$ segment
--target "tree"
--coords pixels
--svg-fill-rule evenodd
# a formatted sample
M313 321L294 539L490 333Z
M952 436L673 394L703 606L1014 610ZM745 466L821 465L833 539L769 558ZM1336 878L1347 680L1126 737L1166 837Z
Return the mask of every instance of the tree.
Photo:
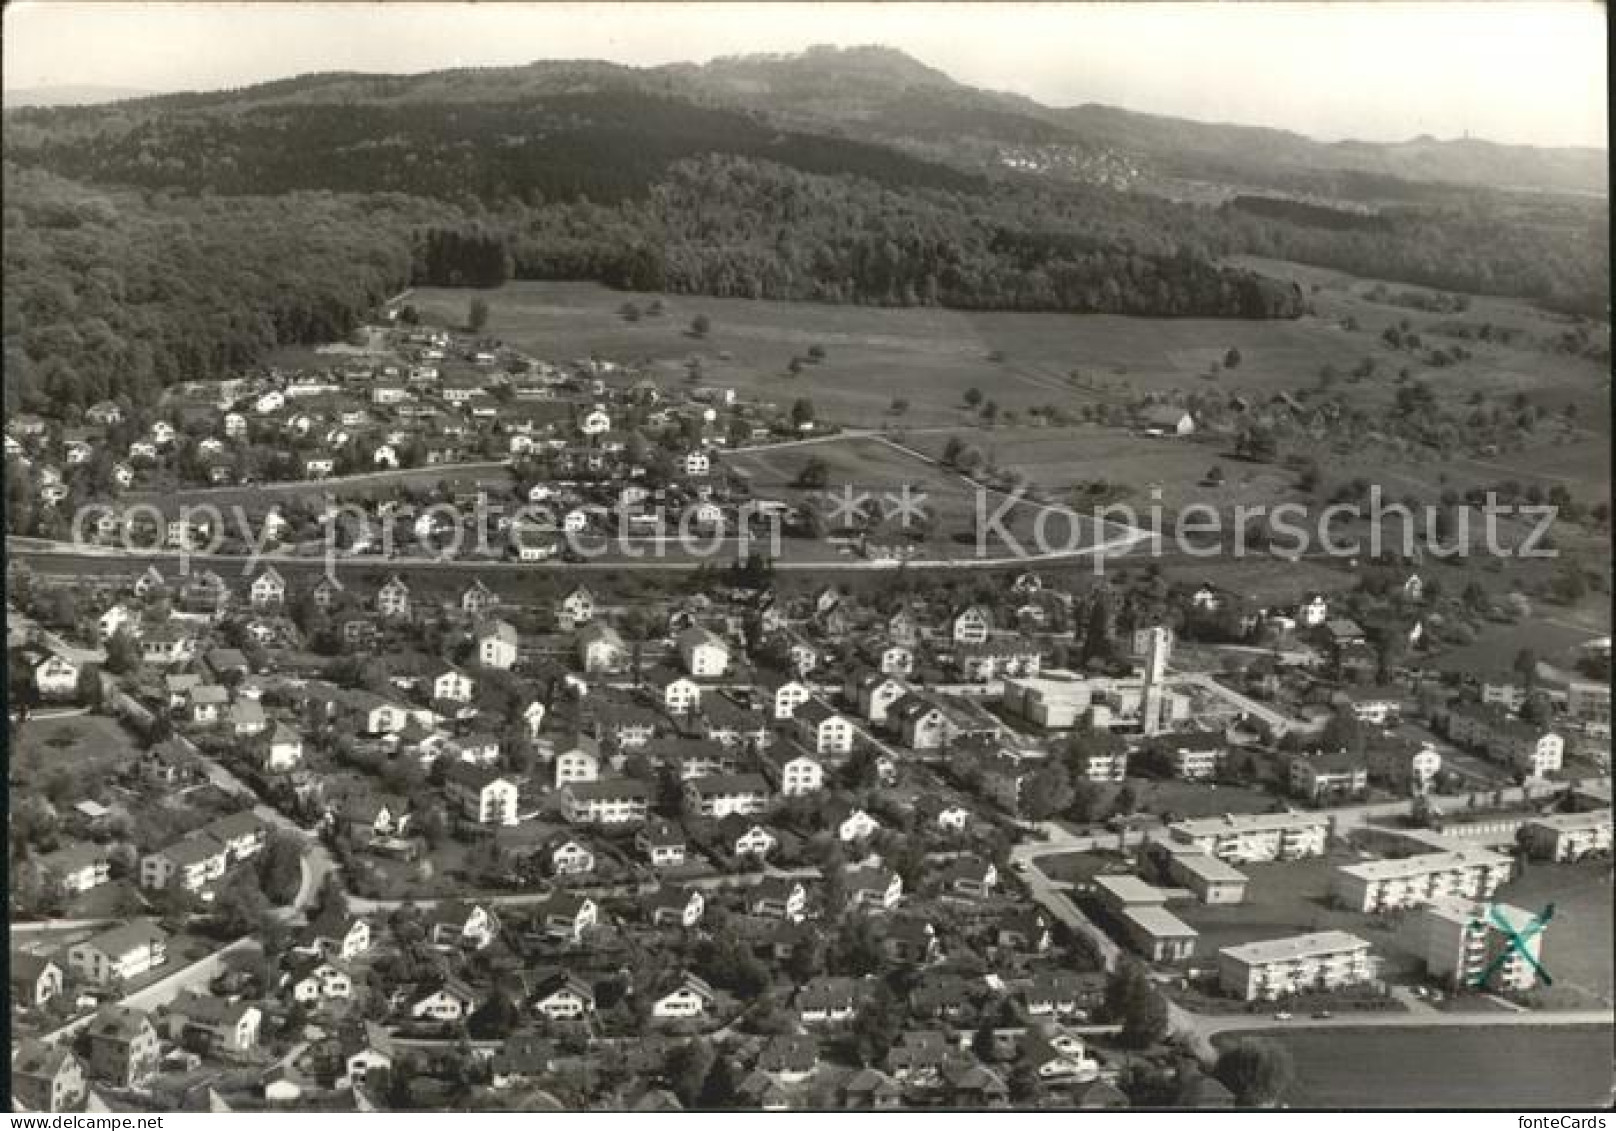
M1109 978L1105 989L1104 1010L1107 1019L1122 1024L1120 1039L1124 1046L1137 1049L1147 1048L1157 1043L1166 1035L1168 1026L1168 1010L1166 1000L1151 982L1147 973L1136 961L1129 959L1123 961Z
M109 640L106 646L105 670L115 675L125 675L135 670L140 664L141 654L139 645L127 627L121 627Z
M963 394L963 399L966 406L975 409L983 403L984 395L981 390L975 387L971 387Z
M1008 1081L1009 1094L1012 1101L1021 1106L1035 1106L1042 1097L1043 1089L1042 1081L1037 1072L1028 1061L1020 1061L1011 1070Z
M1254 462L1272 462L1278 457L1278 445L1272 429L1264 425L1252 425L1242 430L1236 440L1236 452L1241 458Z
M884 982L878 982L856 1013L850 1028L854 1056L863 1067L881 1063L895 1042L903 1026L904 1012L891 990Z
M496 988L492 995L471 1014L467 1021L467 1031L474 1040L497 1040L506 1038L523 1023L522 1010L503 989Z
M903 415L910 409L910 401L906 398L899 397L892 400L889 410L892 415Z
M697 338L705 338L711 330L711 320L706 314L698 314L692 320L690 324L691 333Z
M791 377L799 377L803 370L804 365L801 359L797 357L792 357L788 363L787 370Z
M1230 1090L1242 1105L1257 1107L1272 1107L1282 1100L1294 1081L1294 1064L1289 1050L1272 1040L1257 1038L1240 1040L1220 1053L1213 1071L1214 1076Z
M639 308L634 302L625 302L619 309L619 315L627 322L633 323L639 321L641 317L641 313Z
M800 429L803 425L813 423L816 418L816 411L813 402L807 398L798 398L793 404L791 410L791 422Z
M1517 653L1513 662L1513 671L1522 677L1523 684L1529 690L1535 688L1537 683L1538 659L1536 651L1529 647L1523 647Z
M1064 812L1071 803L1074 795L1071 777L1065 765L1060 761L1052 758L1027 780L1022 796L1022 812L1029 820L1042 821Z
M704 1082L700 1098L700 1106L705 1109L720 1109L729 1107L736 1101L740 1082L732 1059L727 1056L716 1057Z
M468 305L467 326L472 333L481 332L487 325L490 313L489 305L486 300L479 296L472 299Z
M704 1040L691 1040L673 1049L664 1063L664 1073L673 1092L686 1107L696 1107L700 1101L709 1074L716 1059L715 1054L709 1043Z
M1233 369L1238 367L1242 361L1242 357L1238 348L1231 347L1226 353L1223 362L1224 369Z
M809 347L807 354L810 359L815 362L821 362L826 359L827 353L825 347L819 344L814 344Z
M1329 750L1341 750L1355 755L1364 753L1366 741L1362 724L1350 707L1343 707L1334 712L1327 722L1320 736L1320 747Z
M291 903L300 889L302 872L302 851L300 843L289 834L277 833L271 836L259 867L259 877L263 892L279 906Z
M795 485L799 488L807 490L822 490L829 485L829 464L820 456L813 456L806 461L795 480Z

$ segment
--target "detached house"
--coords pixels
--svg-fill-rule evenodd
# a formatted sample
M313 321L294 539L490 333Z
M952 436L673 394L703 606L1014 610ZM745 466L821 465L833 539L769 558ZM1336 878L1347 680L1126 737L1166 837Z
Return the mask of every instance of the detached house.
M86 1029L91 1077L117 1088L134 1088L153 1076L159 1069L161 1051L157 1032L146 1013L120 1006L110 1006L98 1013Z
M458 761L450 765L445 777L445 789L448 799L457 806L467 818L479 824L513 826L518 823L519 788L516 781L496 769Z
M797 708L794 718L795 727L808 749L817 754L848 754L852 751L854 730L851 722L822 699L811 697Z
M518 656L518 636L514 627L502 620L496 620L486 624L479 629L475 639L476 652L479 663L485 667L508 671L516 664Z
M280 607L284 603L286 592L286 584L280 573L271 566L265 568L253 581L249 587L249 597L252 608L263 609Z
M579 663L586 673L611 673L620 671L627 665L628 651L620 635L609 625L599 622L590 622L578 634Z
M705 1015L716 1002L716 996L709 985L694 974L686 973L662 988L652 990L652 1017L660 1019L687 1019Z
M697 677L718 677L724 673L729 663L729 649L721 639L709 630L694 626L680 633L676 640L681 659L690 675Z
M724 818L733 814L746 815L760 813L768 806L769 790L767 781L760 775L754 773L710 775L689 780L684 785L685 806L692 814L710 818Z
M377 592L376 603L377 611L384 617L401 619L409 617L411 608L411 600L409 587L395 575L388 580Z
M595 1012L595 995L591 986L581 978L568 971L557 971L540 982L530 1003L535 1012L551 1021L578 1020Z
M102 932L71 946L68 952L68 966L75 976L89 982L104 985L130 981L166 963L168 935L152 923L142 920L136 920Z

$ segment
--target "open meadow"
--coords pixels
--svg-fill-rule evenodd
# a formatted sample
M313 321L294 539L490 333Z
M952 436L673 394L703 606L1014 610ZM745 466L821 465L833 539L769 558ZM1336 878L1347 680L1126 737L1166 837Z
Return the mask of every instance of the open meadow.
M1610 1027L1513 1028L1374 1028L1283 1031L1278 1029L1260 1034L1283 1044L1292 1053L1297 1079L1287 1099L1291 1107L1342 1109L1367 1107L1456 1109L1608 1106L1612 1087ZM1233 1043L1230 1038L1215 1038L1217 1046Z

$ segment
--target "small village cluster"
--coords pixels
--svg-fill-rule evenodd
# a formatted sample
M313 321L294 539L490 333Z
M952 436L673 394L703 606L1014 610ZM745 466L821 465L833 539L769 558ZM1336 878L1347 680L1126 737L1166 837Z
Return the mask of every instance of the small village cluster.
M107 543L194 551L245 542L270 547L320 534L267 500L247 504L248 531L204 509L205 495L188 504L171 489L204 486L220 488L436 467L469 469L454 476L447 499L465 507L496 500L509 510L494 532L464 554L538 562L561 554L567 535L614 530L631 536L657 533L659 520L706 533L733 531L749 523L745 477L719 471L715 456L725 448L804 438L820 427L807 397L785 407L736 400L734 390L701 383L699 368L675 391L648 378L628 381L615 363L589 359L562 366L443 331L369 328L380 353L323 369L302 369L177 387L159 407L132 406L109 401L91 405L73 427L25 413L9 417L4 434L8 467L34 485L45 513L61 516L88 502L99 508L73 535ZM375 553L384 542L379 530L397 521L402 545L436 545L457 523L442 512L402 516L397 498L368 502L374 521L342 532L346 551ZM494 474L507 466L517 481ZM366 501L356 493L349 509Z
M432 1087L479 1087L510 1096L561 1088L566 1102L676 1107L692 1036L722 1045L735 1077L712 1084L727 1103L763 1107L1128 1103L1138 1084L1114 1035L1133 1031L1118 970L1147 969L1189 1009L1386 1001L1381 924L1412 938L1426 977L1452 991L1529 992L1548 931L1525 932L1535 911L1492 901L1526 858L1560 862L1610 853L1609 786L1566 779L1567 740L1608 752L1610 689L1589 680L1546 689L1521 672L1450 686L1363 683L1365 634L1323 594L1248 613L1301 658L1246 681L1180 661L1177 624L1232 599L1209 585L1180 592L1172 616L1130 627L1112 664L1083 668L1068 647L1080 597L1030 571L1005 577L994 600L752 585L645 602L579 585L533 606L498 580L391 574L365 595L312 571L266 566L235 588L217 574L111 576L77 590L79 633L15 627L11 658L30 689L22 729L79 705L122 719L143 741L116 781L62 785L32 867L39 915L65 918L103 889L122 884L133 900L57 945L14 934L11 984L22 1027L12 1066L16 1093L38 1110L78 1109L95 1090L131 1097L165 1085L187 1106L415 1104ZM1252 870L1328 857L1335 918L1362 923L1206 949L1192 920L1248 901ZM1141 777L1212 799L1219 788L1266 781L1270 800L1257 812L1145 810L1134 790ZM131 852L128 819L188 796L213 798L168 840ZM1468 826L1459 779L1438 746L1488 768L1494 802ZM1086 850L1113 862L1076 883L1053 880L1039 862ZM242 911L280 854L299 864L282 897ZM1215 1107L1222 1085L1183 1063L1175 1086ZM310 617L324 623L335 657L303 648ZM1367 829L1378 807L1419 820ZM53 586L36 577L28 600L42 607Z

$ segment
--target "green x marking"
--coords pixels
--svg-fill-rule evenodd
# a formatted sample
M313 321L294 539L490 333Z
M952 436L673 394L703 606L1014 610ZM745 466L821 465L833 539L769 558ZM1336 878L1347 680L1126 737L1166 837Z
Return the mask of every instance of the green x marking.
M1544 985L1552 985L1552 978L1542 964L1526 945L1529 940L1544 931L1555 913L1554 904L1550 903L1541 914L1534 917L1519 933L1501 912L1496 904L1489 905L1488 920L1508 937L1508 945L1474 980L1472 986L1482 987L1512 954L1518 953L1534 968Z

